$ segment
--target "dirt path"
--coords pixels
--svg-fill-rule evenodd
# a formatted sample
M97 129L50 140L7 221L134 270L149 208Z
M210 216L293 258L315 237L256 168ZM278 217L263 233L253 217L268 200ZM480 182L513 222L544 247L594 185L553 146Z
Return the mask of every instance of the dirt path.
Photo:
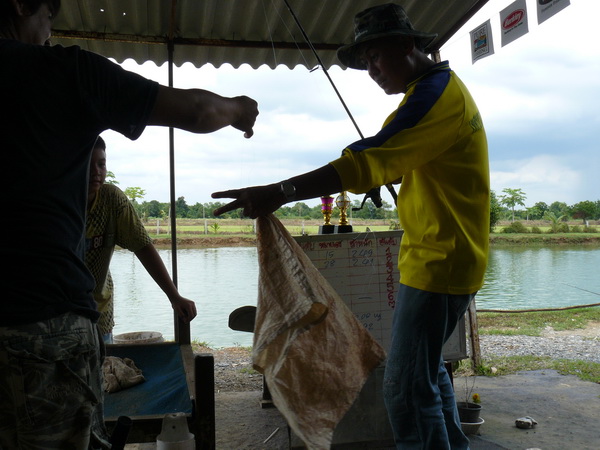
M580 336L588 338L600 338L600 321L592 321L587 324L585 328L570 330L555 330L551 327L547 327L541 334L542 337L563 336Z

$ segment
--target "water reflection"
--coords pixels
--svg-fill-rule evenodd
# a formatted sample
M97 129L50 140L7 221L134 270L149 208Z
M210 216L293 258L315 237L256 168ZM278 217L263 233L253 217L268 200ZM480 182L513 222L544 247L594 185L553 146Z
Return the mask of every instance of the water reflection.
M562 247L510 247L502 248L495 247L491 250L485 284L477 297L478 308L495 309L523 309L560 307L600 302L600 281L598 277L598 267L600 267L600 249L582 247L568 248ZM598 295L580 290L597 291Z
M239 345L248 346L252 344L252 334L228 329L228 319L230 312L240 306L256 304L258 276L257 252L255 247L244 247L240 248L192 249L178 250L177 255L179 292L184 296L196 302L198 315L191 325L192 339L206 342L216 347ZM159 331L169 339L173 339L173 311L165 295L150 277L133 253L119 249L112 258L111 269L115 284L115 334L141 330ZM168 250L159 250L159 254L170 271L172 264L172 252Z
M600 279L597 274L600 263L600 248L561 247L495 247L491 249L485 285L477 296L478 309L520 309L560 307L600 302ZM229 313L241 305L256 305L258 282L257 250L254 246L241 248L183 249L177 252L179 290L182 295L197 302L198 316L191 324L192 339L207 342L216 347L252 344L252 334L228 329ZM159 331L169 338L173 338L173 311L166 297L131 252L119 250L114 255L111 267L115 284L115 334L133 331ZM172 254L170 250L158 250L168 269L172 264ZM580 289L599 293L594 294Z

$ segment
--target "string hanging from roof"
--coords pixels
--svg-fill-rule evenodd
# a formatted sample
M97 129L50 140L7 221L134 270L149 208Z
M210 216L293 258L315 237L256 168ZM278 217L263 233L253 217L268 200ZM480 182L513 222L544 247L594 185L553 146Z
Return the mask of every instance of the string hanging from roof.
M329 74L326 68L311 41L293 10L287 0L283 0L297 25L310 49L317 60L318 64L321 68L326 76L352 122L356 129L361 139L364 139L364 136L350 111ZM382 201L380 193L380 187L376 187L367 192L360 207L358 208L353 208L353 210L361 209L369 197L378 208L382 206ZM391 184L386 184L386 187L394 199L394 205L397 201L397 195L394 188Z

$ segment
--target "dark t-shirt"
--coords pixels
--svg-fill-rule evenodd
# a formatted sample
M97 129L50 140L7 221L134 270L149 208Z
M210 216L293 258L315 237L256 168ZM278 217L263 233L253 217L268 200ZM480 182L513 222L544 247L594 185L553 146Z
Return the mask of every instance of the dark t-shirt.
M4 163L4 180L7 193L2 204L0 257L5 266L1 271L0 326L35 322L73 311L96 320L98 316L92 294L94 282L84 264L85 239L84 235L90 153L95 139L103 130L112 129L134 140L142 133L156 99L158 84L121 68L107 59L76 47L44 47L0 39L0 103L2 111L0 122L0 149Z

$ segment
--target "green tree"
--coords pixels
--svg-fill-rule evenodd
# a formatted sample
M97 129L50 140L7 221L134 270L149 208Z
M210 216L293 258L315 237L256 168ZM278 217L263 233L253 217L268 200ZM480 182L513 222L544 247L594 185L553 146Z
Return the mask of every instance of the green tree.
M569 214L569 208L567 204L563 202L554 201L549 207L548 211L553 213L556 217L561 216L565 219L568 218Z
M352 216L353 218L368 219L384 219L397 218L395 211L389 203L382 199L382 206L378 209L370 198L363 204L361 199L354 199L351 203L348 209L348 217ZM354 211L349 210L353 208L361 208Z
M321 204L316 204L318 205L313 206L310 211L309 214L312 220L313 219L319 219L319 220L323 219L322 208Z
M294 209L299 217L309 217L310 215L310 208L306 203L302 202L299 202L294 205Z
M176 213L177 213L177 217L184 218L188 217L189 207L186 202L184 197L182 197L184 196L178 197L175 203Z
M164 211L164 205L156 200L153 200L149 202L142 202L142 209L147 217L152 217L159 218L165 215L161 212Z
M596 210L596 206L595 202L589 201L583 201L577 203L570 208L572 217L576 219L582 219L585 225L587 224L587 220L595 218Z
M490 191L490 232L492 232L494 228L500 219L500 217L502 210L496 195L494 191Z
M528 209L529 214L529 218L532 220L539 220L543 219L544 215L549 209L548 205L546 203L542 202L537 202L535 205Z
M502 191L505 195L500 196L500 203L506 206L512 210L512 220L514 223L515 217L515 206L518 205L525 206L524 202L526 199L526 194L520 188L514 189L506 188Z
M128 187L123 191L128 198L133 202L135 203L138 199L142 199L145 195L146 194L145 190L139 187Z
M111 171L107 171L106 180L104 181L108 184L114 185L118 185L119 183L116 179L116 178L113 172Z
M554 233L558 232L558 231L560 227L560 221L566 216L562 215L558 216L553 212L551 211L547 211L544 216L544 219L550 221L551 225L551 231Z
M273 213L278 218L290 218L297 217L297 213L293 206L287 205L283 205Z
M199 203L197 203L193 205L188 205L188 207L187 218L191 218L194 219L198 218L202 218L203 208L204 210L203 204Z

